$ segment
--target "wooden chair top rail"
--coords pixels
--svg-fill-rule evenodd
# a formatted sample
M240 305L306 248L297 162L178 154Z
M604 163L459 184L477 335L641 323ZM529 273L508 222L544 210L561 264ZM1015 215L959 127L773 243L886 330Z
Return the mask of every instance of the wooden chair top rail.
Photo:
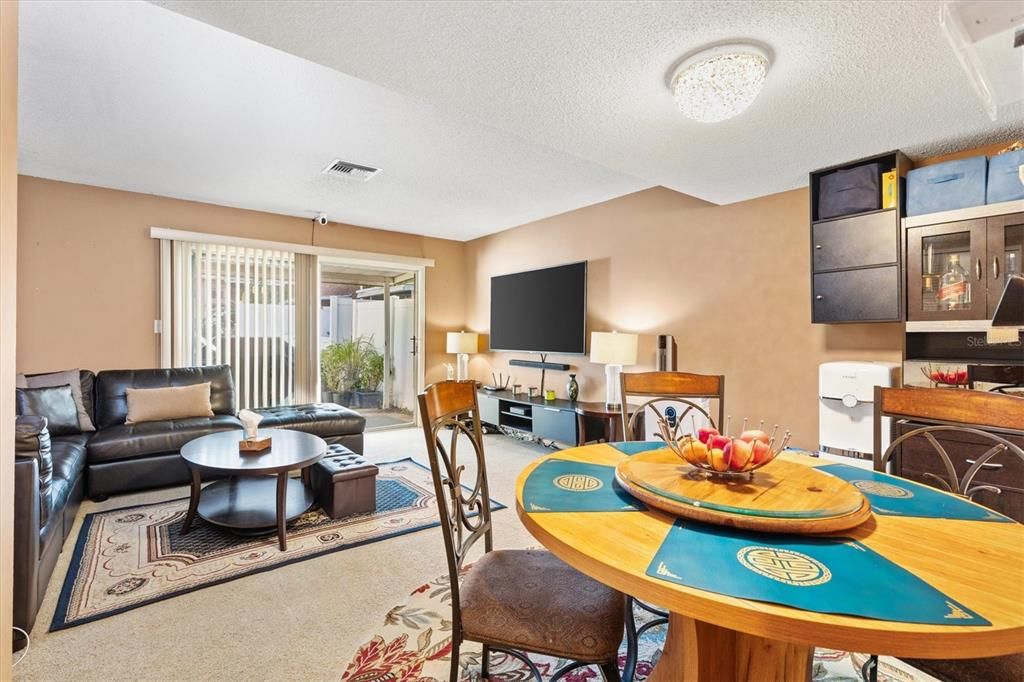
M875 387L875 403L879 416L901 417L944 424L959 424L1024 433L1024 398L988 392L942 388L893 388Z
M682 372L659 372L621 373L623 395L663 395L677 397L720 397L723 392L725 376L721 375L706 375Z
M427 386L421 395L421 406L424 412L422 418L429 424L455 415L477 410L477 401L476 382L471 380L454 381L450 380L440 382Z

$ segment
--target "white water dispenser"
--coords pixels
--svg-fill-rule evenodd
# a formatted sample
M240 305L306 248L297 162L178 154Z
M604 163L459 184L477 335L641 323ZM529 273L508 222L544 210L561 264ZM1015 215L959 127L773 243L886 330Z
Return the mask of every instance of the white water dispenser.
M819 449L822 457L872 469L874 402L874 386L892 387L896 385L899 365L895 363L846 361L822 363L819 367ZM882 422L883 448L889 444L890 420L885 417Z

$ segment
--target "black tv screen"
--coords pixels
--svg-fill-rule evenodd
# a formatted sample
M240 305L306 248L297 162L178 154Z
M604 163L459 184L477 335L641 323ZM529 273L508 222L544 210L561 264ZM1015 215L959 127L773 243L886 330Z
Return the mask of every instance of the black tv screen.
M587 265L586 261L559 266L495 277L491 279L490 349L495 350L546 353L585 354L586 323L586 279Z

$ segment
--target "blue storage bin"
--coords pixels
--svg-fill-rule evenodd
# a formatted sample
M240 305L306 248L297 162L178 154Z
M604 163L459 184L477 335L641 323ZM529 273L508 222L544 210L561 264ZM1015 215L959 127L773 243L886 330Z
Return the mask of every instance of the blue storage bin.
M987 203L991 204L1009 201L1024 199L1024 169L1024 149L992 156L989 162L987 192Z
M909 171L907 175L907 191L906 212L908 216L919 215L986 204L987 168L987 157L977 156L923 167Z

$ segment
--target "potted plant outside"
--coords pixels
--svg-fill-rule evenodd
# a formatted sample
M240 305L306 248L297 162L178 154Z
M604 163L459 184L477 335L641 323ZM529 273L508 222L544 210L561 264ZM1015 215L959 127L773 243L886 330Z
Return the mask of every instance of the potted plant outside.
M354 400L354 392L359 382L359 374L362 363L362 355L365 339L354 339L326 346L321 353L321 370L324 388L332 397L333 402L346 406L353 406Z
M360 350L360 366L358 374L356 393L356 402L360 408L373 408L378 409L382 407L382 393L379 389L383 380L384 370L384 356L373 347L371 342L367 341Z

